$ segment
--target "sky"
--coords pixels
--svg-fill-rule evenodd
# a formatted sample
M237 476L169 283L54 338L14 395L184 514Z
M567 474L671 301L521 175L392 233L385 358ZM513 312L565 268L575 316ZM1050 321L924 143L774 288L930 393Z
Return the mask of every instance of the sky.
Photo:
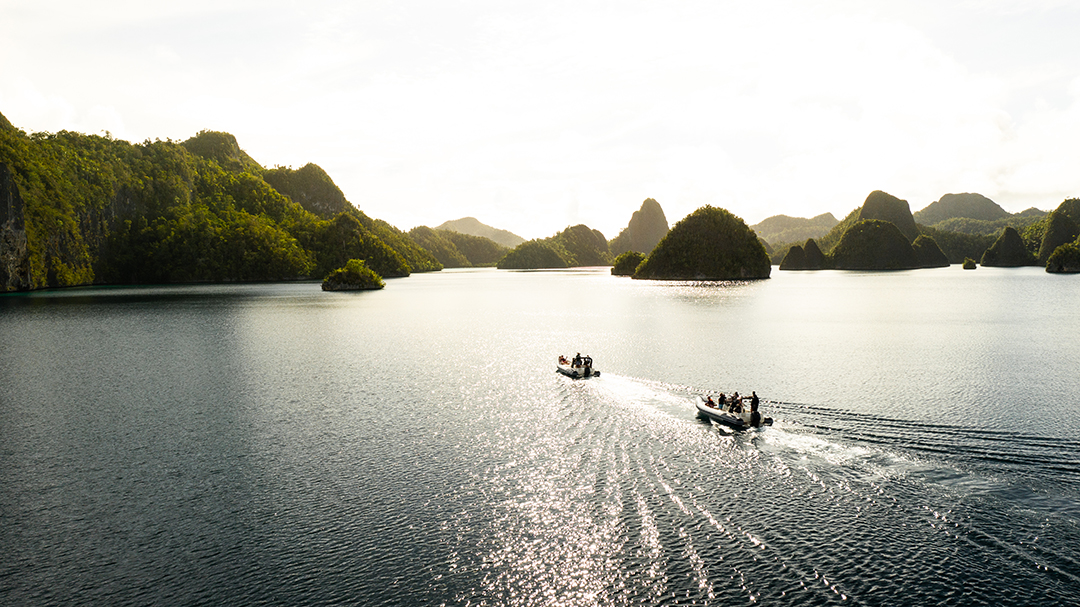
M355 206L404 230L468 216L527 238L542 238L581 222L614 238L646 198L656 198L671 224L706 204L728 209L751 225L776 214L808 218L828 211L840 219L879 189L906 200L914 213L948 193L979 192L1013 213L1033 206L1048 211L1080 190L1080 1L948 0L556 1L475 0L129 1L0 0L0 112L24 132L78 131L132 141L187 139L202 130L227 131L263 167L321 165Z

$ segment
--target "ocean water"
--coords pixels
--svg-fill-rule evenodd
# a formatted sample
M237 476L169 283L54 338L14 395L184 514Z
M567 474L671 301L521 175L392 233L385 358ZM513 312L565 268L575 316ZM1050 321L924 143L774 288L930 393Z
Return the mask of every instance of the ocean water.
M549 272L447 271L392 280L379 292L323 293L317 283L78 289L0 297L0 604L60 605L227 604L328 605L1075 605L1080 603L1080 416L1080 280L1030 269L952 268L908 272L774 272L771 280L746 283L661 283L610 277L606 268ZM774 426L738 434L695 418L696 394L736 391L759 394ZM591 354L601 377L575 381L554 373L557 355Z

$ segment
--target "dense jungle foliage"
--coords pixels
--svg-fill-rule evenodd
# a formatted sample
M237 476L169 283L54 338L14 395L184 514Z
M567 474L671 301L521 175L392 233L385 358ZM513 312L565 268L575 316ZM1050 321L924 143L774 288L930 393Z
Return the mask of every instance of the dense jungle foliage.
M580 224L566 229L549 238L529 241L517 246L509 252L498 262L497 267L501 269L525 269L556 268L611 265L613 261L608 248L608 242L601 232Z
M637 269L633 278L677 280L735 280L768 278L771 271L769 258L757 235L738 217L723 209L705 206L692 213L675 225Z
M632 276L635 272L637 268L644 260L646 256L641 252L630 250L619 255L615 260L611 272L613 275L622 276Z
M296 171L279 168L267 171L241 150L230 134L205 131L182 143L156 140L133 144L109 137L68 132L27 134L8 125L0 130L0 163L7 166L22 204L21 212L25 222L25 251L6 251L12 255L26 255L29 270L20 288L32 289L90 284L113 284L273 280L319 277L353 259L363 259L382 276L407 276L410 272L442 269L436 258L395 227L367 216L348 203L327 175L313 164Z
M365 264L363 260L351 259L344 266L329 273L324 279L322 285L322 290L327 291L358 290L373 290L385 288L385 284L381 277Z

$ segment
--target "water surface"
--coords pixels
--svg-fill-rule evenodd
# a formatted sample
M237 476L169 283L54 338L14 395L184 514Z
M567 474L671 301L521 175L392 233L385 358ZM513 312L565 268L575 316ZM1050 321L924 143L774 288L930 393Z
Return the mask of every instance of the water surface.
M963 271L955 267L909 273L778 272L768 281L723 284L657 283L610 277L606 269L556 272L447 271L395 280L378 293L322 293L316 283L71 290L0 297L0 603L129 604L607 605L658 604L1072 605L1080 601L1080 414L1079 280L1028 269ZM692 398L700 392L757 390L775 426L736 435L695 418ZM593 355L602 377L576 382L554 373L555 357L579 351Z

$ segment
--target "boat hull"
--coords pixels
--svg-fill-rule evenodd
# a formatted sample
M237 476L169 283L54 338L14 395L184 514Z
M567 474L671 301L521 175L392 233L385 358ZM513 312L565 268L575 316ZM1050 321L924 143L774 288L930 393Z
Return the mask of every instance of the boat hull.
M600 372L590 367L579 366L575 367L568 365L561 365L557 365L557 371L562 374L575 379L600 376Z

